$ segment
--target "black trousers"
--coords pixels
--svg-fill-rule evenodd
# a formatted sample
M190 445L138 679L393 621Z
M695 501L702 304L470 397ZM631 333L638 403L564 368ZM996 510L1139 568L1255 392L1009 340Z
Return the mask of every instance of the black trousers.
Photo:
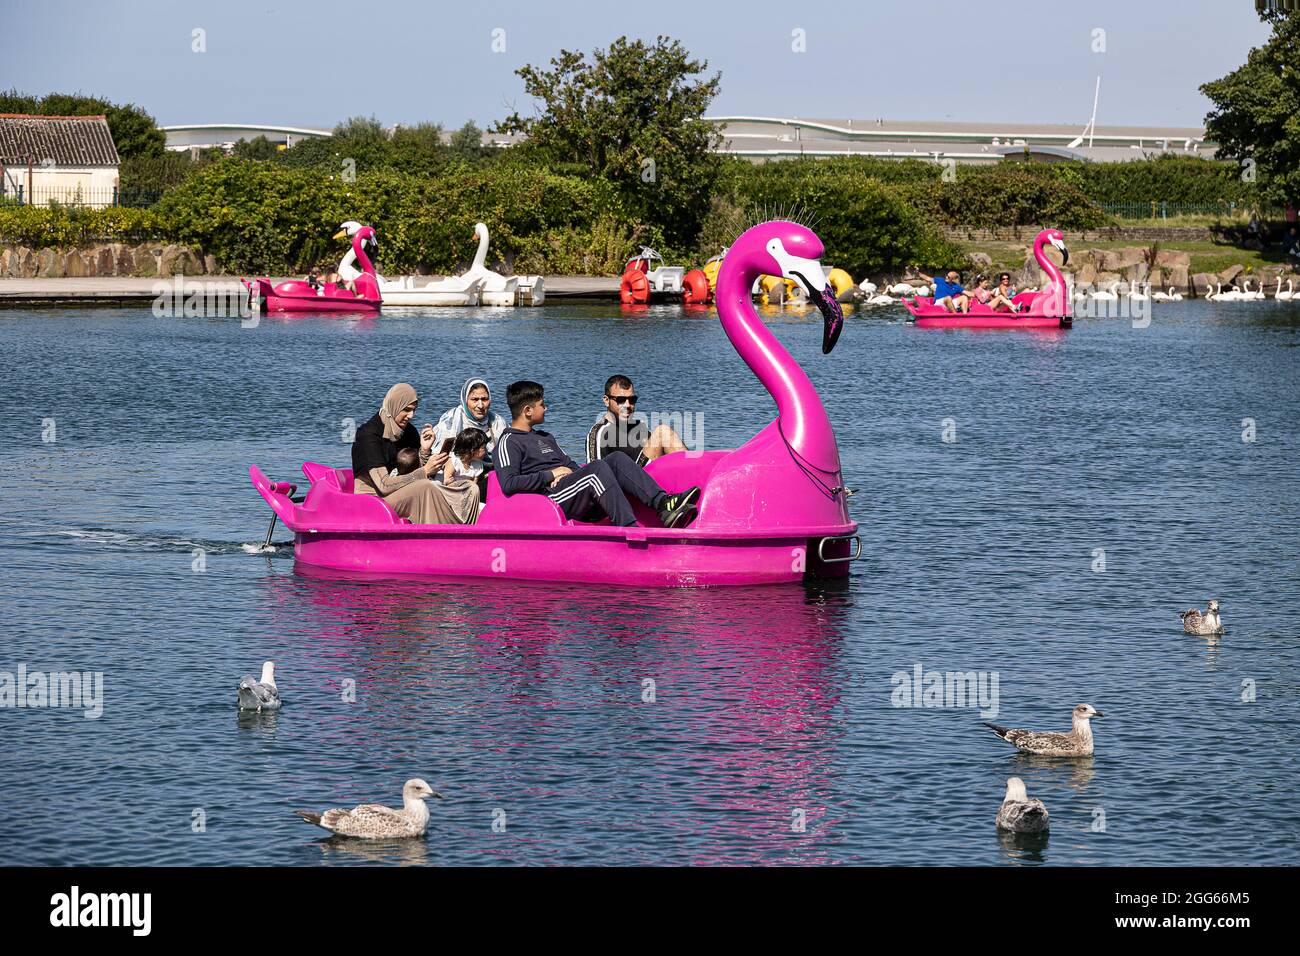
M653 508L664 491L643 469L624 454L620 453L595 461L564 477L547 495L562 509L566 517L578 520L598 520L602 513L610 518L617 526L632 526L637 522L625 494L629 494L649 507Z

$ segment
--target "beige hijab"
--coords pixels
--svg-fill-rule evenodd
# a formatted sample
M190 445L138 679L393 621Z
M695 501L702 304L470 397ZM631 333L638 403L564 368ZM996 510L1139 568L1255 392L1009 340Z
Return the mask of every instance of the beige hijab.
M406 383L399 383L390 388L384 399L379 413L384 426L384 438L396 442L401 436L404 430L397 425L395 420L397 415L407 406L419 400L414 388Z

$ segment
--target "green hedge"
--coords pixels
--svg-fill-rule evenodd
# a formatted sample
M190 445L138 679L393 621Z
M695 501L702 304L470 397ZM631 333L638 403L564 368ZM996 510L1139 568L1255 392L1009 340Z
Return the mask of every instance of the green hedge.
M62 206L45 207L2 204L0 208L0 241L37 248L49 246L77 246L100 242L138 242L167 238L170 229L153 210L122 207L109 207L100 209Z
M348 247L331 239L340 222L351 218L375 226L380 242L379 268L394 274L423 269L445 272L468 264L477 248L472 228L478 220L488 223L492 231L491 255L521 272L580 267L576 259L585 242L600 236L607 240L618 213L595 182L507 165L453 166L436 178L415 177L389 171L358 175L354 183L313 170L227 159L201 169L167 194L158 209L179 240L198 246L235 270L281 273L299 272L313 265L336 262ZM587 254L587 271L616 271L623 263ZM634 237L629 228L615 258L625 255Z
M963 259L961 251L945 239L899 196L898 188L876 180L862 164L838 161L800 160L762 164L740 171L733 184L741 207L753 210L802 207L815 219L814 228L826 247L826 261L857 276L870 272L899 270L911 264L935 268Z

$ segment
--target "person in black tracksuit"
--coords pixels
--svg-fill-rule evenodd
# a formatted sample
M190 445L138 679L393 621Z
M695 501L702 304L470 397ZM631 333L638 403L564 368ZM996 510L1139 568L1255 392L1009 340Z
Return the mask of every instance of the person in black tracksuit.
M656 510L665 527L682 527L694 519L700 491L698 486L670 496L642 468L625 455L613 455L581 467L566 454L550 434L535 427L544 422L546 405L542 386L529 380L511 383L506 394L513 420L498 440L495 452L495 469L504 496L520 493L546 493L571 520L596 520L607 515L618 526L634 526L637 522L626 493Z

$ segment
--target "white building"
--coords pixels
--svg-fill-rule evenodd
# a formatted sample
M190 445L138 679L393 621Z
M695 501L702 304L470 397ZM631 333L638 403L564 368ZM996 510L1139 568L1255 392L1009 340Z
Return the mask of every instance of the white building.
M105 115L63 117L0 113L0 191L6 197L34 205L47 205L52 201L98 207L112 205L117 201L119 158Z

